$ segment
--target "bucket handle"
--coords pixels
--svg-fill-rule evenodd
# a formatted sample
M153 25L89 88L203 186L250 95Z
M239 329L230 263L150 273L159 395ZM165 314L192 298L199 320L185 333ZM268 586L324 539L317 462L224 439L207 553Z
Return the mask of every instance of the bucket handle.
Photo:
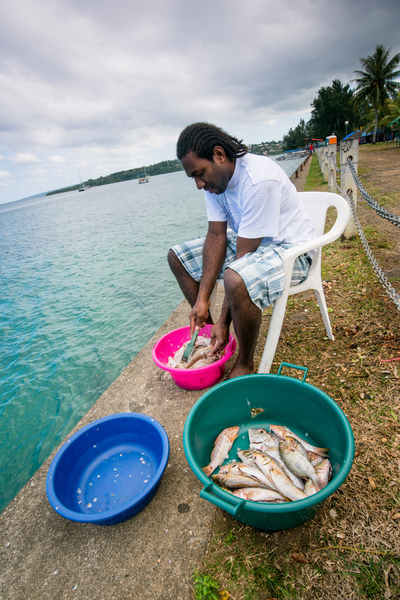
M282 362L279 367L277 375L279 376L281 373L282 367L285 366L291 368L298 369L304 371L304 375L302 380L303 384L305 382L308 370L308 369L309 368L291 364L290 363Z
M243 499L239 501L239 503L232 504L228 501L212 493L212 489L214 488L218 489L218 487L211 482L203 488L200 492L200 497L221 508L230 514L230 515L239 520L238 516L242 508L246 501Z

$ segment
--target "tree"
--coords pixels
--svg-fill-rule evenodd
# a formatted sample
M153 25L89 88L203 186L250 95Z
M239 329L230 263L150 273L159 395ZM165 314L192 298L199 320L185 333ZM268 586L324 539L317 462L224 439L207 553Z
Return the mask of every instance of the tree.
M393 120L400 115L400 92L398 92L394 98L388 98L385 103L386 109L386 114L382 121L382 125L387 125Z
M357 128L360 121L360 114L358 109L353 106L353 92L350 88L349 84L343 85L340 80L335 79L331 86L323 87L318 90L318 94L311 104L313 108L308 126L312 137L324 139L333 133L340 139L344 137L346 133L346 127L345 122L349 121L350 131Z
M372 106L369 106L369 110L365 112L362 118L363 126L364 131L368 134L374 133L375 129L376 117L375 112ZM378 109L378 130L385 125L385 112L380 106Z
M393 80L400 76L400 70L395 70L400 61L400 52L390 59L389 55L391 48L386 51L383 45L377 45L374 55L359 59L364 70L357 70L353 72L358 76L353 80L356 84L355 97L355 102L366 100L373 108L375 117L373 142L375 144L378 127L378 114L379 108L383 108L388 98L394 98L395 94L400 88L400 84Z
M283 136L283 150L287 151L289 150L293 150L305 147L306 143L306 139L308 132L307 126L304 120L302 118L298 124L295 129L289 129L288 133Z

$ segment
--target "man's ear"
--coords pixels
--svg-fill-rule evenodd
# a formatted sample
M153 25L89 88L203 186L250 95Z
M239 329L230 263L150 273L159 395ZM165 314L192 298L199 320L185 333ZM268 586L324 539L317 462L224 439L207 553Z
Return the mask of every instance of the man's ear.
M227 159L226 154L224 150L221 146L216 146L215 148L214 146L213 157L214 161L220 164L224 163Z

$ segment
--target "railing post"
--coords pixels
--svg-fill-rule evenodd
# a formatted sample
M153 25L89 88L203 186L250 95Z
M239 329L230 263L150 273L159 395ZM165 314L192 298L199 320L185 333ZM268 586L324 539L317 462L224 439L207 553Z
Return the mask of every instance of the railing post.
M348 164L348 158L350 158L355 168L356 174L358 170L359 139L345 139L340 142L341 181L341 195L349 202L349 195L351 193L355 208L357 205L357 187ZM355 237L357 234L357 229L351 212L349 222L343 234L344 237L349 238Z
M328 176L329 172L328 163L329 150L329 146L325 146L323 149L323 170L322 170L324 182L327 183L328 181Z
M336 162L337 144L331 144L327 147L328 149L328 191L336 193Z

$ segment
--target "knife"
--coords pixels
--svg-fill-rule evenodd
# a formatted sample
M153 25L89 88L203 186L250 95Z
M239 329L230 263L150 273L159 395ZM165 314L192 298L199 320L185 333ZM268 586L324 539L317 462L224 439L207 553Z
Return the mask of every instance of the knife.
M182 357L182 362L188 362L189 359L193 351L194 346L198 336L199 330L196 330L193 334L188 345L186 347Z

